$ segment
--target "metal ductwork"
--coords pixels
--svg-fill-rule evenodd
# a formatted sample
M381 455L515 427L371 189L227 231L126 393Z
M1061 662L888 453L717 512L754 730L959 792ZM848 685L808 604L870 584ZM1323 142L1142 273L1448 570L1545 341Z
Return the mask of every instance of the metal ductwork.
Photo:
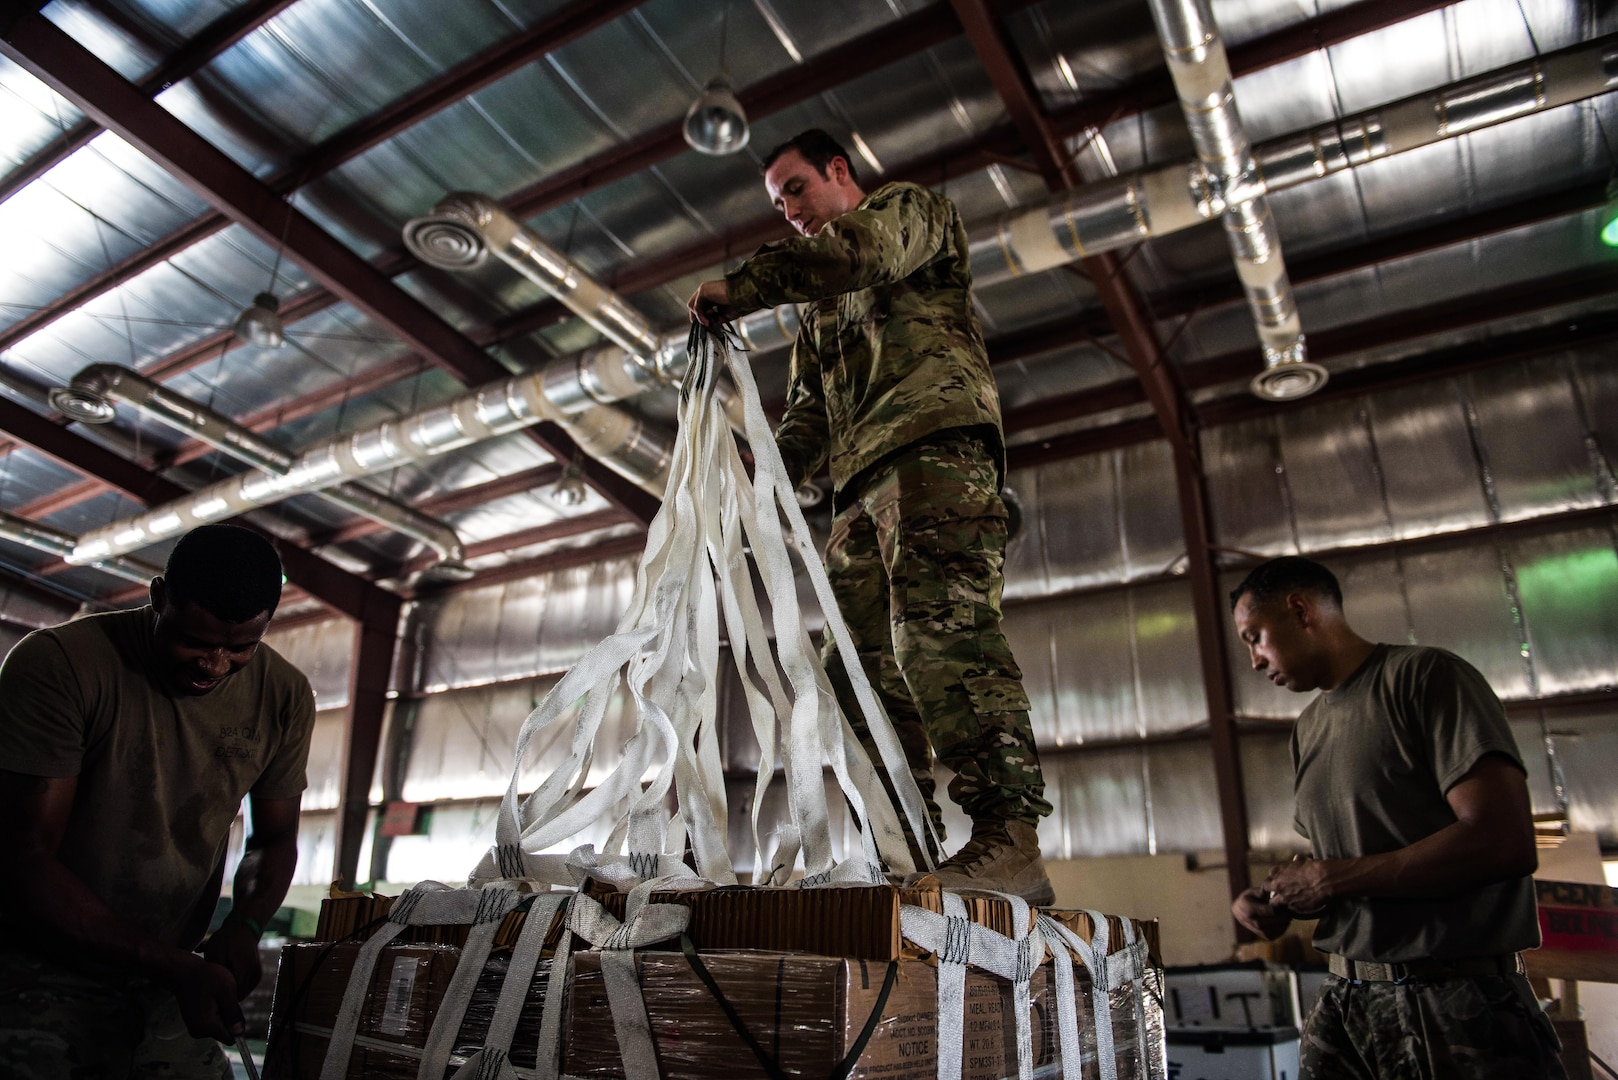
M662 494L673 446L671 436L621 409L599 405L565 416L544 397L541 372L485 385L442 404L362 430L328 439L294 456L284 472L254 468L198 490L181 499L86 533L66 558L69 563L86 564L140 548L183 533L199 525L228 518L301 494L312 494L406 464L520 430L547 419L558 421L601 461L645 490Z
M1236 104L1228 60L1207 0L1148 0L1191 138L1208 183L1216 188L1226 209L1220 215L1261 343L1266 370L1252 381L1254 394L1272 400L1302 397L1315 391L1327 381L1326 369L1306 361L1304 336L1281 249L1278 231L1263 194L1247 194L1261 190L1256 162Z
M66 417L88 423L102 423L112 419L113 402L122 401L250 465L284 475L294 463L294 455L233 420L168 389L129 368L112 364L95 364L78 372L69 385L50 392L51 404ZM429 578L446 581L465 581L472 575L461 539L451 526L358 484L349 481L319 493L321 497L429 546L440 560L424 572Z
M1046 270L1225 216L1232 202L1240 204L1363 164L1497 124L1600 95L1618 87L1618 35L1606 36L1301 132L1260 143L1251 154L1257 168L1229 187L1200 160L1128 174L1077 188L968 230L974 282L987 285ZM1283 366L1270 392L1293 398L1316 387L1287 387Z
M616 293L600 285L568 257L552 248L536 233L514 218L496 200L476 192L453 192L440 201L427 216L406 222L403 232L404 244L423 262L445 270L464 271L482 264L491 253L553 296L615 344L650 367L653 374L670 383L674 378L656 367L664 352L662 337L641 314Z
M0 537L4 539L67 559L77 545L78 539L71 534L0 510ZM96 561L85 563L110 575L145 586L161 572L158 568L138 561L117 556L109 556Z
M622 296L597 282L565 255L550 247L538 234L511 216L496 200L478 193L456 192L445 196L428 215L406 222L402 235L407 248L424 262L445 270L465 271L484 263L490 253L542 288L613 343L556 361L545 367L544 394L560 410L571 414L594 404L610 404L659 386L678 385L686 366L687 329L660 333ZM728 377L719 386L719 396L732 427L740 432L745 424ZM755 329L769 338L766 348L774 347L779 319L762 312ZM792 313L789 340L796 332L796 314Z

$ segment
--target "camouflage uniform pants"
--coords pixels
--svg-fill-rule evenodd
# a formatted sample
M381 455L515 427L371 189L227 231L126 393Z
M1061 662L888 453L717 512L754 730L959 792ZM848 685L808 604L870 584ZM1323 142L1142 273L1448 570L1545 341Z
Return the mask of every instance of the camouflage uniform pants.
M1001 629L1002 573L1007 536L1005 507L998 493L996 464L979 439L966 432L946 432L906 448L859 477L833 521L827 553L829 579L865 671L891 719L936 825L940 822L932 770L933 755L956 773L947 793L974 819L1018 819L1032 824L1050 813L1018 666ZM822 653L842 707L875 762L876 755L833 641L828 638Z
M135 977L102 979L44 958L11 950L0 950L0 1080L121 1080L126 1077L144 1080L229 1080L233 1072L217 1041L190 1037L172 993Z
M1302 1032L1300 1080L1566 1080L1555 1032L1522 975L1421 980L1404 983L1357 982L1329 976Z

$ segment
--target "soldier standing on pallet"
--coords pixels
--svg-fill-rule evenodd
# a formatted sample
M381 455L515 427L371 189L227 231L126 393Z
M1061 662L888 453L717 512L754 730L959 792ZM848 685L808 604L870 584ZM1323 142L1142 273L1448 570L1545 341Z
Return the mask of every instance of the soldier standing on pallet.
M230 525L207 525L182 536L151 588L151 606L84 618L25 636L0 665L0 862L11 875L0 897L0 1076L8 1078L229 1078L232 1071L216 1041L238 1038L245 1026L238 1003L261 979L258 938L284 898L296 864L300 800L314 716L309 680L261 641L280 598L283 568L271 544L253 532ZM250 834L234 882L230 913L196 953L217 906L231 828L246 796L250 797Z
M787 406L776 436L792 485L800 485L829 464L835 513L827 554L827 571L864 669L892 720L939 836L943 836L932 771L933 754L956 773L948 793L973 819L972 839L936 871L945 888L995 888L1043 905L1054 900L1037 841L1037 822L1050 813L1020 674L999 624L1008 517L1000 493L1006 463L998 397L973 304L966 232L951 200L913 183L888 183L866 194L844 148L823 131L810 129L772 151L764 163L766 192L802 237L767 244L724 279L704 282L689 300L692 316L707 326L788 302L806 305L792 356ZM878 759L832 641L826 640L823 658L845 711L874 761Z

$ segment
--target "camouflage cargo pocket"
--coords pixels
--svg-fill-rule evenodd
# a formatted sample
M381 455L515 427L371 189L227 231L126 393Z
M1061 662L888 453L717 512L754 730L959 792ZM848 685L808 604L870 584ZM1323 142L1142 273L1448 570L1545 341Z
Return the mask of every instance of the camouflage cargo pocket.
M1030 702L1019 679L1002 676L977 676L963 679L963 683L971 700L974 712L981 717L999 714L1025 712L1030 709Z

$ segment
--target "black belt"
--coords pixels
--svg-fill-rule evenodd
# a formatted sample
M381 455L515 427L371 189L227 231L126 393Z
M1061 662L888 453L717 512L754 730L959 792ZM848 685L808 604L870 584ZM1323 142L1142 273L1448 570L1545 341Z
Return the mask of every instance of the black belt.
M1494 956L1451 960L1420 959L1399 963L1385 963L1358 961L1335 954L1328 954L1328 965L1331 974L1355 981L1386 982L1444 978L1505 976L1524 973L1520 954L1512 953Z

